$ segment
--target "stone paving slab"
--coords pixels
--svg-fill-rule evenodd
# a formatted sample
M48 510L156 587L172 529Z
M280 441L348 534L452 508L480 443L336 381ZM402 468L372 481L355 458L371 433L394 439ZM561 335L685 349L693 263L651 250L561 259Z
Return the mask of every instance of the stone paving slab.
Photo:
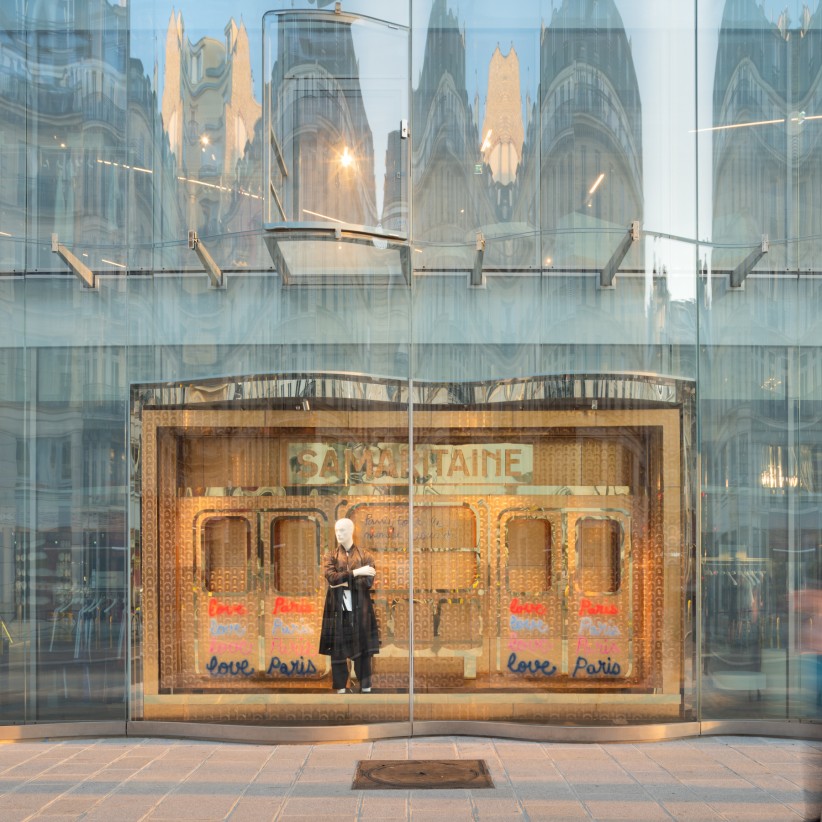
M273 746L139 738L25 741L0 745L0 821L19 822L71 820L75 822L168 822L181 819L215 822L294 822L298 820L433 820L449 822L495 820L672 820L719 822L738 820L802 820L806 814L806 792L822 775L812 764L822 762L822 743L728 736L638 744L558 744L461 737L437 737L340 744ZM359 759L404 759L483 759L490 769L496 788L480 790L351 790L351 784Z

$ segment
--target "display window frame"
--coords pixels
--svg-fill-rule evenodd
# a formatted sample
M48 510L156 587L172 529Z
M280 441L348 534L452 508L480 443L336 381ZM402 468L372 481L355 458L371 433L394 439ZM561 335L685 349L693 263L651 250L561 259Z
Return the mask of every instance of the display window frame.
M310 723L328 712L328 671L312 651L324 589L318 567L305 570L318 581L287 597L298 616L287 624L308 637L280 670L266 645L277 628L269 610L289 593L274 585L275 523L291 522L314 536L293 537L303 547L295 568L318 563L331 545L334 520L345 515L354 521L365 549L373 552L384 574L373 595L383 634L372 706L331 713L336 723L453 719L553 721L631 722L690 719L687 699L693 650L692 603L686 601L694 570L689 515L691 456L687 448L693 408L690 383L670 384L670 403L637 398L631 407L581 408L579 400L555 407L461 409L415 406L413 430L397 384L347 377L369 395L365 401L312 396L310 412L282 399L288 377L269 377L280 399L265 409L213 402L214 391L204 392L210 403L186 402L185 385L164 399L163 388L140 386L132 420L133 453L140 455L132 477L132 495L141 512L132 601L140 617L134 650L139 659L139 699L133 706L133 718ZM517 486L510 476L494 477L496 485L432 484L415 463L418 454L437 447L436 460L453 459L470 473L468 446L547 441L555 432L604 461L620 438L637 442L621 450L625 477L642 474L644 485L633 490L613 479L602 486L581 475L576 485L547 483L554 462L534 473L527 456L513 455L507 470L525 458L527 483ZM207 510L212 516L247 518L249 603L231 605L223 591L219 603L195 606L200 618L187 627L187 602L214 599L193 568L190 591L183 553L190 524ZM261 474L252 488L226 481L195 488L184 464L186 437L237 437L239 433L269 442L281 437L278 475ZM509 524L532 520L547 522L549 589L513 591L507 561ZM586 589L578 573L581 531L599 522L614 522L616 572L620 583L615 591ZM214 638L203 633L210 608L244 614L248 621L210 627L251 635L254 641L242 643L243 661L198 651L191 666L184 661L187 630L214 649ZM374 486L374 463L359 455L339 477L331 470L352 457L334 443L369 441L384 469L399 460L403 433L413 442L412 462ZM453 526L456 510L471 514L459 552L424 534ZM393 546L365 526L397 514L401 522ZM324 442L329 450L308 468L300 464L295 448L311 448ZM330 478L303 488L291 484L324 469ZM202 567L202 533L188 540L199 552ZM263 681L245 677L264 668L270 676ZM407 522L414 518L417 530L408 543ZM629 464L631 451L651 454ZM552 634L553 645L530 633Z

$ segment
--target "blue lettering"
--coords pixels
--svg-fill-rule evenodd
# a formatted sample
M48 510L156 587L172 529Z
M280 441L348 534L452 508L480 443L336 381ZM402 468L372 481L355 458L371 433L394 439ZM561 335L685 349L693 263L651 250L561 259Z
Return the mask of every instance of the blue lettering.
M509 621L510 629L515 631L522 630L534 630L544 634L548 633L549 629L548 625L542 619L526 619L511 615Z
M310 626L299 623L286 623L280 617L273 619L271 634L296 635L309 635L313 632Z
M605 622L601 620L595 620L587 616L580 619L578 634L581 636L621 636L620 628L612 622Z
M603 675L608 676L618 676L621 672L621 667L618 662L613 662L609 656L606 660L599 659L589 663L584 656L578 656L572 676L576 677L578 672L582 671L589 676Z
M557 666L551 664L550 660L546 660L542 661L538 659L530 660L518 660L516 653L512 652L508 658L507 667L513 673L531 675L541 674L545 676L551 676L555 674L557 670Z
M254 669L249 667L249 661L246 659L238 661L220 662L216 656L212 656L210 662L206 665L206 669L214 676L250 676L255 672Z
M269 666L267 670L267 675L280 674L287 677L296 676L307 676L317 673L316 668L312 660L305 660L302 656L297 660L281 660L279 657L275 656L271 658Z
M210 618L210 634L213 636L222 636L226 635L243 636L246 634L246 628L239 623L220 624L216 618Z

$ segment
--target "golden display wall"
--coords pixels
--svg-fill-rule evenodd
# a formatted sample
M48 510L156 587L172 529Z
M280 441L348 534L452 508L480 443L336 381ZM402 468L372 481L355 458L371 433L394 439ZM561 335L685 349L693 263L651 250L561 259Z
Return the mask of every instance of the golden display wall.
M408 417L400 412L145 410L142 419L142 614L143 718L283 722L407 720L412 675L415 718L617 722L678 718L682 713L684 599L680 472L680 424L677 410L526 412L439 411L417 414L412 452L408 451ZM316 653L326 588L321 557L334 547L333 522L344 515L355 522L355 542L377 559L373 595L382 645L374 661L373 693L340 696L331 692L330 659Z

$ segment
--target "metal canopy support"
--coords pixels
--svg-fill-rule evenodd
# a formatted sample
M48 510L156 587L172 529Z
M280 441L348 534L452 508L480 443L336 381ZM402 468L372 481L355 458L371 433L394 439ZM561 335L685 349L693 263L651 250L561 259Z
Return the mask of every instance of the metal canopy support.
M83 282L84 286L90 289L96 289L96 278L94 273L65 246L59 243L57 234L51 234L51 251L59 256L69 267L76 276Z
M600 286L604 288L612 287L615 275L620 265L633 244L640 238L640 223L637 219L630 223L626 234L621 241L611 257L604 267L600 272Z
M476 236L476 246L474 263L470 278L470 285L477 287L483 285L483 278L482 267L486 241L484 235L479 231Z
M203 266L210 278L211 284L214 288L221 288L224 284L223 272L216 263L206 248L199 239L195 230L191 229L188 233L188 245L190 249L195 251Z
M366 227L344 224L330 225L321 222L301 223L274 223L264 225L264 240L270 254L276 270L285 286L325 286L360 285L366 282L381 283L392 281L400 274L407 286L411 284L411 250L404 236L374 231ZM293 253L294 244L301 243L335 243L355 252L360 256L355 262L349 263L347 270L331 271L325 275L321 270L308 268L301 256ZM385 252L395 256L386 264ZM364 258L369 252L377 255L373 260Z
M758 262L769 250L769 239L767 235L763 235L759 246L751 251L747 256L730 274L730 288L740 288L749 274Z
M294 284L295 280L285 260L278 243L275 238L266 236L265 240L276 271L280 275L283 285L287 286Z

